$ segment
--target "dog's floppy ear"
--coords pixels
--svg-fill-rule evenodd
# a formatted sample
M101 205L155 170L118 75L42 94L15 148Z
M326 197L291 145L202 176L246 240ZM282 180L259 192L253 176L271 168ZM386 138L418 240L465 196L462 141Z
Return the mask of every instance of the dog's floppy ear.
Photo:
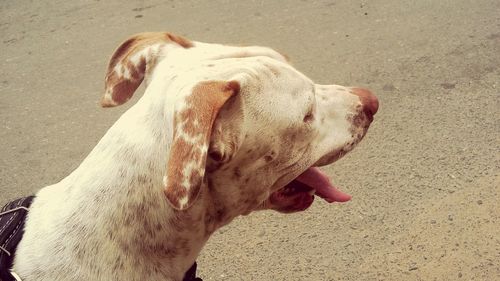
M173 139L168 160L166 174L164 178L165 192L167 198L172 207L178 210L183 210L189 208L197 198L204 180L207 153L210 141L212 127L219 112L228 99L236 94L240 92L240 84L236 81L207 81L198 83L186 97L175 104L173 131Z
M116 49L109 62L105 80L105 93L101 101L101 106L106 107L111 107L123 104L131 98L133 94L145 77L156 65L160 56L164 56L169 47L188 48L193 46L192 42L182 37L165 32L149 32L147 33L140 33L131 37L124 42Z

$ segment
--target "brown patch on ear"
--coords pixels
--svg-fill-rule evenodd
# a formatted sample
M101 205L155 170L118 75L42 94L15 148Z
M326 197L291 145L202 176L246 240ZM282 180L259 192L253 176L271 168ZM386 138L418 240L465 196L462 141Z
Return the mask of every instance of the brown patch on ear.
M239 83L235 81L226 82L222 81L209 81L197 84L193 89L191 94L177 104L181 109L174 111L174 125L173 140L167 165L165 180L165 193L168 200L172 207L178 210L183 210L189 208L195 201L201 189L204 179L208 148L213 124L220 110L230 97L238 93L240 89Z
M192 41L189 40L185 38L184 37L169 33L166 33L170 40L176 43L185 48L190 48L194 46L192 42Z
M124 42L116 49L109 62L105 80L105 93L101 101L101 106L106 107L111 107L123 104L130 99L143 80L145 75L149 73L156 65L158 60L158 56L162 54L166 45L174 43L184 48L188 48L193 47L193 43L187 39L180 36L165 32L149 32L137 34L131 37Z
M282 52L278 50L276 50L280 55L284 57L287 63L291 63L290 57Z

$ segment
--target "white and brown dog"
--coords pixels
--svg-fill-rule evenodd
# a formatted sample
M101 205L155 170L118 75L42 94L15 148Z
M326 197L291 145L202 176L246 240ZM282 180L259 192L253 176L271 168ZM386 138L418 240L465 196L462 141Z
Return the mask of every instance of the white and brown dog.
M78 168L59 183L43 188L37 193L26 222L25 233L16 253L13 269L24 281L78 281L146 280L150 281L181 280L212 233L238 216L263 209L291 212L304 210L312 204L314 193L328 201L348 201L350 197L333 187L326 176L316 167L330 164L352 149L364 136L378 108L377 98L367 90L333 85L318 85L292 67L280 53L265 47L237 47L192 41L169 33L142 33L132 37L119 46L109 63L102 106L109 107L124 104L144 79L148 83L143 97L114 124Z

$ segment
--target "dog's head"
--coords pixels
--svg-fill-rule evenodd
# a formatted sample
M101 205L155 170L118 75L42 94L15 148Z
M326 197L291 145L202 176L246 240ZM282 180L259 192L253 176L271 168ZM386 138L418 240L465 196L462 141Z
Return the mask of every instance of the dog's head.
M111 59L106 77L105 94L100 104L106 107L122 104L128 100L143 80L147 81L146 92L139 102L162 107L159 126L169 131L167 135L168 151L164 180L166 197L174 209L183 210L196 203L199 197L211 198L218 209L230 210L232 216L248 213L257 209L273 209L283 212L304 210L312 204L314 192L328 201L344 201L350 199L340 194L317 167L332 163L347 153L363 138L378 108L378 102L375 96L366 90L335 85L322 85L316 84L289 64L284 56L272 49L261 47L238 47L197 42L167 33L143 33L132 37L120 45Z

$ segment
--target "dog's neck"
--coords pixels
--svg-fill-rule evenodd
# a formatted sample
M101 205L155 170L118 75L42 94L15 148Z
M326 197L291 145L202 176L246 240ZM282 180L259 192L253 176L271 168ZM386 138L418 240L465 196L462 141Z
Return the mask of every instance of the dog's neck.
M73 194L82 206L74 211L92 211L93 221L92 229L97 228L97 233L89 234L90 238L100 235L96 240L76 241L83 247L88 247L93 242L102 244L102 249L107 248L119 252L119 257L130 257L130 260L122 261L120 270L132 271L135 264L141 264L141 270L150 266L151 272L161 272L166 276L176 276L180 278L193 263L211 234L220 227L228 223L235 217L224 211L224 205L215 198L206 182L195 204L186 210L180 211L174 210L168 203L163 192L162 178L164 174L169 145L169 132L156 126L166 124L163 119L160 124L153 124L159 120L152 119L144 110L132 108L121 117L102 139L77 170L64 180L81 187L75 189ZM149 277L153 273L143 272L145 280L157 280ZM105 256L114 254L101 252L102 260L110 258ZM98 211L88 209L95 207Z

